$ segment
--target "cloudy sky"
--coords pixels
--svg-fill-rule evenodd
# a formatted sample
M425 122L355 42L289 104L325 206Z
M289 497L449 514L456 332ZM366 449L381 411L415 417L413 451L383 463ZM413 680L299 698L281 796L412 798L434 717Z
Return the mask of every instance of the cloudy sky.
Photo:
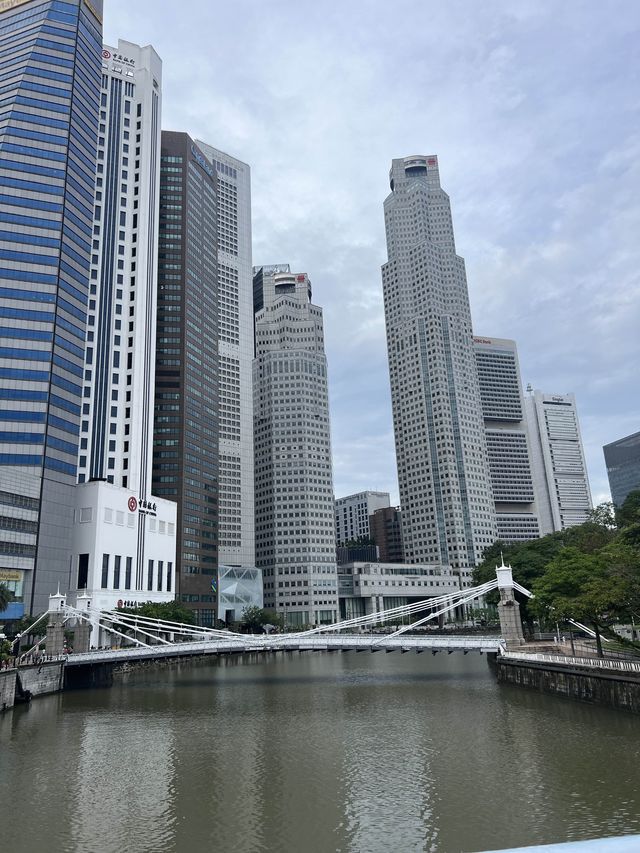
M576 393L594 500L609 497L601 445L640 429L640 4L635 0L428 0L419 3L402 0L234 0L225 3L190 0L166 4L151 0L105 0L105 41L114 44L119 37L155 47L163 60L163 128L186 131L249 163L252 167L254 263L288 262L311 276L315 302L323 306L330 371L335 487L338 496L367 488L389 490L398 501L385 345L380 266L386 259L382 210L391 158L416 153L438 153L442 183L451 198L457 249L466 261L475 333L517 339L524 382L549 393Z

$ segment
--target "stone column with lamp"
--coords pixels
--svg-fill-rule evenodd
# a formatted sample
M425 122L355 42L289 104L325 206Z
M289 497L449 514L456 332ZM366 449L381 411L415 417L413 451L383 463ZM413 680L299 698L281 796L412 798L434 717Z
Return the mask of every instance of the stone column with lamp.
M66 616L65 609L66 597L60 593L59 587L57 593L49 596L48 622L46 632L45 649L47 656L57 657L63 655L65 643L64 636L64 623Z
M502 559L502 564L496 568L500 598L498 609L502 637L505 641L507 649L525 645L519 605L515 599L511 566L505 566Z

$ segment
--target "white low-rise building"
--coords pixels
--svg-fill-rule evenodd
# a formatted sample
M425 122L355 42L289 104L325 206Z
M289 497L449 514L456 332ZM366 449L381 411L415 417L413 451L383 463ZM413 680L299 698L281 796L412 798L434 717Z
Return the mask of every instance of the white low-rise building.
M74 536L75 547L71 559L71 597L84 594L89 600L89 606L102 611L119 607L134 607L146 602L166 602L174 599L174 582L176 527L176 503L152 497L143 498L116 485L101 481L81 484L76 488L77 501L75 511Z
M354 562L339 566L339 597L341 618L346 619L378 612L405 605L413 601L455 593L460 591L460 580L457 574L438 565L428 565Z

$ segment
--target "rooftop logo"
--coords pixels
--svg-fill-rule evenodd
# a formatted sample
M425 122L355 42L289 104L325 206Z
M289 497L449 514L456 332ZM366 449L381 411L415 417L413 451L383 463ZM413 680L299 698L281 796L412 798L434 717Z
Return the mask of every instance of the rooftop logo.
M208 163L203 154L192 143L191 148L191 152L195 160L200 166L210 177L213 176L213 170L212 166Z

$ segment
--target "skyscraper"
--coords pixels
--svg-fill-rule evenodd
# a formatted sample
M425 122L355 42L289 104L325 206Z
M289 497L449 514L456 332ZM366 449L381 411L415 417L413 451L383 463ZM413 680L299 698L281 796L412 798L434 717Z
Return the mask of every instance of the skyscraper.
M496 539L497 534L479 386L473 348L471 318L463 259L456 254L449 199L440 184L437 156L412 156L393 160L390 175L391 192L384 204L388 260L382 271L389 366L405 557L408 562L438 563L459 574L462 585L468 581L472 567L481 559L484 549Z
M265 605L283 614L288 625L325 624L337 620L338 604L333 487L326 359L324 349L322 309L311 303L311 284L306 274L293 274L280 264L279 271L265 275L263 268L256 268L256 274L263 282L263 307L256 313L256 357L253 370L256 477L256 546L257 566L263 570Z
M177 502L177 592L182 603L194 610L199 625L214 625L217 590L218 460L218 316L216 172L200 149L186 133L162 131L160 179L160 214L153 482L155 494Z
M585 522L592 505L590 490L574 394L550 395L537 390L525 396L525 408L531 448L532 469L541 536Z
M100 56L102 37L102 1L12 0L0 3L0 54L2 58L2 119L0 126L0 416L3 423L0 435L0 551L4 568L14 574L14 587L26 611L37 612L47 607L49 594L68 587L81 404L92 229L100 89Z
M121 601L167 600L174 597L176 504L153 496L151 490L155 347L162 62L154 49L119 40L117 47L103 46L93 232L76 505L70 588L87 593L95 607L109 608Z
M251 193L250 170L248 165L202 141L195 141L217 172L218 283L218 344L219 366L219 562L224 566L255 567L254 491L252 363L254 352L254 323L252 281L251 228Z
M335 500L336 540L336 545L343 545L348 541L370 537L369 517L378 509L390 506L390 496L388 492L364 491Z
M161 97L162 63L154 49L119 40L117 47L102 47L102 78L91 277L83 397L83 416L78 467L78 483L102 479L146 496L150 489L153 412L153 376L155 365L155 342Z
M484 420L492 488L495 504L498 539L507 542L524 541L538 538L540 534L530 458L530 453L516 344L514 340L480 337L473 338Z
M613 503L617 506L621 506L630 492L640 489L640 431L607 444L603 448Z

